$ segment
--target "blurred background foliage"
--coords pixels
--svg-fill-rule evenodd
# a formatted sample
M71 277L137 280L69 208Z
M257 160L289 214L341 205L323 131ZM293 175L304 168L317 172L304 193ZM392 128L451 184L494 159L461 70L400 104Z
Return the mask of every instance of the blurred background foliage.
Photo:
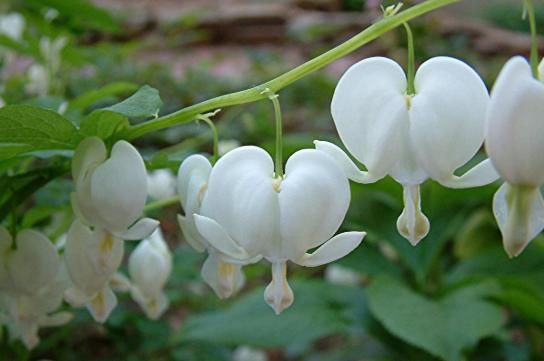
M415 249L396 232L396 220L402 209L402 189L389 178L372 185L352 184L352 204L343 229L368 231L368 236L358 250L336 264L319 269L290 268L289 273L296 296L295 305L277 317L262 300L263 288L270 276L264 264L246 267L247 282L240 295L221 302L201 281L199 273L203 258L184 242L175 220L179 205L149 212L158 219L174 254L174 270L167 288L172 307L160 321L149 321L127 296L104 326L94 323L85 311L77 311L75 320L61 328L41 330L42 342L32 353L25 350L21 343L8 344L5 333L0 342L0 360L50 360L309 361L535 361L544 360L544 239L540 235L519 258L510 261L502 250L501 239L491 212L491 198L498 185L466 190L449 190L429 181L422 187L422 205L433 227L427 237ZM376 1L352 0L265 1L147 1L27 0L9 0L0 4L1 13L20 12L26 24L19 39L0 34L0 96L6 104L28 103L62 112L77 125L93 109L115 104L146 83L161 92L161 115L212 97L258 84L331 47L380 17ZM437 55L454 55L472 64L490 86L506 58L516 53L528 53L527 24L521 18L521 1L469 1L414 21L418 62ZM286 156L302 148L312 147L314 139L338 141L329 111L330 100L339 74L363 56L385 55L405 64L405 39L401 28L280 92L284 118ZM27 211L21 223L26 227L40 227L57 242L70 226L69 193L73 184L64 174L71 154L39 152L0 162L1 171L39 168L48 178L26 184L29 196L20 205ZM205 124L189 123L135 141L151 168L175 168L188 154L211 151L211 135ZM274 129L271 105L265 101L221 110L216 118L221 140L235 140L241 144L255 144L273 151ZM537 22L544 25L544 8L537 2Z

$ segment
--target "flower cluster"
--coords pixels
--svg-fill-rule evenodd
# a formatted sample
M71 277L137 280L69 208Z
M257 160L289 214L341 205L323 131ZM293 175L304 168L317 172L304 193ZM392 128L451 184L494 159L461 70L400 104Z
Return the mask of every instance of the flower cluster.
M357 248L365 236L364 232L353 231L337 234L350 205L350 180L360 183L371 183L391 175L403 188L404 209L397 220L397 229L414 247L429 233L430 223L421 208L420 185L429 178L449 188L479 187L504 178L493 200L493 211L503 236L505 250L511 257L519 255L531 240L544 229L544 200L539 188L544 182L543 137L544 125L540 118L544 108L544 63L534 72L524 59L516 56L505 65L490 95L478 74L465 63L451 57L435 57L423 63L412 79L408 79L399 65L388 58L374 57L355 64L340 79L332 100L331 112L340 137L346 148L367 170L360 170L347 153L331 142L315 141L315 149L301 149L288 159L283 173L280 150L276 165L267 152L258 147L229 145L229 150L214 164L202 155L191 155L180 164L177 179L167 170L148 175L142 157L132 145L121 139L109 149L99 137L88 137L81 142L74 153L72 168L74 192L70 195L74 217L64 245L56 247L45 235L33 230L11 231L0 226L0 323L8 326L10 337L21 339L29 349L37 345L39 327L60 325L70 321L71 313L60 310L63 300L75 307L85 307L97 322L105 322L118 302L115 292L128 292L149 318L156 319L164 313L169 303L163 289L172 270L172 257L155 219L142 218L147 197L163 200L175 194L174 182L184 214L177 217L185 239L197 252L208 252L201 271L203 279L221 299L230 297L242 289L245 279L242 267L264 260L271 264L271 280L264 292L264 300L279 314L293 303L294 295L287 281L287 262L307 267L316 267L338 260ZM485 144L489 157L461 175L456 175L457 170L467 164ZM118 272L124 258L125 241L141 240L128 259L128 277ZM356 284L358 279L336 268L339 277Z
M75 188L71 198L75 218L66 236L65 244L59 242L59 251L45 235L32 230L24 230L18 233L15 240L5 228L0 228L0 323L8 325L10 337L21 339L29 349L38 343L38 327L60 325L70 321L71 313L57 311L64 300L75 307L85 306L96 321L104 323L117 303L114 290L128 292L150 318L156 319L167 309L168 301L162 290L170 274L172 266L171 255L155 220L141 217L147 196L147 175L143 160L135 148L123 140L114 145L109 156L105 144L99 138L91 137L82 141L74 154L72 172ZM129 279L118 272L124 256L124 240L142 240L129 257ZM62 257L58 254L60 249L63 253Z
M389 174L404 187L404 209L397 222L398 231L414 245L427 235L431 223L421 211L419 185L430 178L447 187L456 188L476 187L488 184L502 177L505 181L494 196L493 211L503 237L504 248L510 257L518 256L531 240L544 229L544 202L539 186L544 184L543 142L544 126L540 116L544 110L544 62L539 65L537 77L531 74L531 66L521 57L512 58L503 68L490 95L477 73L463 62L449 57L435 57L422 64L414 78L415 93L409 92L403 70L393 60L376 57L363 60L348 69L337 85L331 105L332 116L341 139L350 153L366 167L366 171L360 171L346 153L332 143L316 141L316 148L334 157L350 179L360 183L372 183ZM484 144L490 158L478 164L461 176L455 175L455 171L472 159Z

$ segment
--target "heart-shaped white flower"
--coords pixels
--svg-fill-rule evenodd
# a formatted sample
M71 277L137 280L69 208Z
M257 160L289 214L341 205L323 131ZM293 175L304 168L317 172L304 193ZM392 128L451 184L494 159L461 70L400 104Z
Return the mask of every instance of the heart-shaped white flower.
M243 286L245 279L242 269L242 265L235 261L230 260L228 256L220 252L207 242L199 233L196 227L194 219L194 214L200 213L202 202L207 189L208 181L212 168L211 163L203 155L192 155L184 160L180 166L178 173L178 190L180 201L185 213L185 216L178 215L178 221L185 239L193 248L199 252L203 252L207 250L209 254L202 268L201 273L203 279L214 291L219 298L227 298L233 295ZM258 259L250 260L255 263Z
M95 320L99 322L104 322L118 303L116 297L110 287L109 283L123 260L124 242L97 228L92 230L76 219L68 232L64 255L68 273L74 286L66 291L66 300L76 307L85 305Z
M66 312L54 312L61 306L63 293L67 286L66 278L62 276L60 259L54 246L43 234L33 230L24 230L18 233L16 239L16 249L12 248L12 237L4 227L0 227L0 310L4 311L3 322L8 326L10 337L14 339L19 339L30 349L35 347L39 342L38 331L40 326L53 326L63 324L69 321L71 315Z
M493 210L503 237L504 248L510 257L518 256L533 238L544 229L544 201L538 186L544 184L544 122L542 116L544 112L544 61L540 67L540 79L535 79L532 75L529 63L521 57L514 57L505 64L493 87L487 118L485 140L485 146L491 160L502 178L506 181L496 193L493 202Z
M133 298L144 310L150 319L158 319L168 307L168 299L163 290L172 270L172 256L159 228L149 238L140 242L129 258L129 272L132 282L130 289Z
M41 233L33 230L23 230L17 234L16 241L17 249L12 249L12 238L5 227L0 227L0 290L7 290L18 293L23 293L29 295L37 293L41 288L46 286L54 280L60 266L60 259L55 248L48 238Z
M350 193L348 180L333 159L323 152L308 149L297 152L287 161L284 178L275 176L273 160L264 150L250 145L233 150L219 160L211 172L199 215L194 215L198 231L212 246L233 259L243 262L261 255L272 263L272 281L265 290L265 299L278 314L293 302L293 294L286 281L286 262L291 261L304 266L317 266L331 262L345 256L359 245L366 233L360 232L348 232L332 237L341 225L349 206ZM305 252L316 247L320 247L311 254Z
M119 141L112 147L111 156L107 159L107 150L102 140L97 137L89 137L82 141L75 152L72 164L72 173L75 185L75 191L72 195L72 206L80 221L88 225L97 227L112 234L114 237L126 240L142 239L150 235L158 225L158 221L148 218L140 219L147 197L147 175L143 160L136 149L129 142Z
M489 95L483 81L468 65L454 58L444 57L432 58L421 65L415 76L415 94L407 94L407 80L403 70L398 64L388 58L376 57L363 60L348 69L337 85L331 105L331 109L335 124L341 139L351 154L364 164L368 171L360 171L342 150L331 143L317 142L316 147L336 158L350 179L363 183L370 183L389 175L404 186L405 209L399 218L397 225L400 233L415 246L429 231L429 222L420 209L419 185L430 177L445 186L454 188L473 187L490 183L498 177L489 161L484 161L459 178L453 172L470 160L482 146L484 138L484 124Z

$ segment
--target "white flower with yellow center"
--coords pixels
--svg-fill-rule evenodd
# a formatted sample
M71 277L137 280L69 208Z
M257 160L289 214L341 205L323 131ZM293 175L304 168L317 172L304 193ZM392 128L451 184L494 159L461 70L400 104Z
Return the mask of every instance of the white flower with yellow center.
M459 60L447 57L435 57L422 64L415 75L414 83L415 94L407 94L407 78L401 67L389 58L373 57L362 61L350 67L337 84L331 106L332 115L341 140L352 155L366 167L367 171L361 171L341 149L329 142L316 142L316 147L336 158L350 179L362 183L372 183L390 174L404 189L404 209L397 222L398 231L415 246L429 232L429 221L421 211L419 186L430 177L446 187L457 188L482 186L499 178L488 159L483 161L460 177L453 173L467 162L480 150L484 140L484 123L489 97L484 83L474 70Z
M310 267L322 265L343 257L358 246L366 233L360 232L348 232L333 236L341 224L349 207L350 195L349 183L343 172L332 158L323 152L308 149L297 152L287 161L285 176L279 177L275 176L273 159L262 149L250 145L233 150L220 159L210 173L207 190L204 196L199 214L194 216L197 230L207 242L233 260L244 263L261 256L272 263L272 281L265 290L265 300L278 314L290 305L295 299L286 279L286 265L287 261ZM311 255L306 251L318 247Z

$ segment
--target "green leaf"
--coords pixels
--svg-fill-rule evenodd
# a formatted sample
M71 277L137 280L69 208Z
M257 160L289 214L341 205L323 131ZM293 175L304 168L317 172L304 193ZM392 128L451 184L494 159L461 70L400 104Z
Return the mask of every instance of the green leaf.
M118 24L112 16L105 10L96 6L85 0L72 0L68 1L62 0L25 0L25 5L33 7L41 10L49 8L53 8L57 10L63 19L67 21L70 26L77 29L86 30L89 28L106 32L116 32L119 28Z
M96 110L82 120L80 127L81 134L85 136L97 136L103 139L107 138L114 134L117 131L129 126L128 119L122 114L111 111L99 109L101 110Z
M116 82L107 85L101 88L92 90L81 95L70 102L70 107L72 107L80 110L84 110L99 101L110 97L132 92L136 91L137 87L134 83L126 82Z
M499 307L492 304L484 298L498 293L498 288L493 284L488 283L475 285L458 289L439 300L431 300L405 287L397 281L388 277L377 277L368 289L369 307L374 316L380 321L387 330L399 338L409 343L425 350L435 356L447 361L459 361L463 359L462 351L473 346L482 338L493 335L499 331L504 321L503 315Z
M359 306L364 305L363 293L359 290L315 281L305 281L299 280L290 282L296 297L294 304L280 315L276 316L272 310L264 301L262 288L255 289L240 298L227 310L220 312L212 312L190 317L176 338L180 341L202 341L217 342L228 345L246 344L258 347L279 347L288 345L309 343L320 337L331 334L346 331L353 322L347 311L350 302L356 302Z
M145 85L138 90L138 91L128 98L121 102L104 109L122 114L128 117L128 118L139 119L158 116L159 110L163 103L157 90L149 86Z
M79 140L79 136L76 128L69 120L52 111L25 105L13 105L0 108L0 159L4 159L12 157L18 154L39 150L72 149L76 146Z

